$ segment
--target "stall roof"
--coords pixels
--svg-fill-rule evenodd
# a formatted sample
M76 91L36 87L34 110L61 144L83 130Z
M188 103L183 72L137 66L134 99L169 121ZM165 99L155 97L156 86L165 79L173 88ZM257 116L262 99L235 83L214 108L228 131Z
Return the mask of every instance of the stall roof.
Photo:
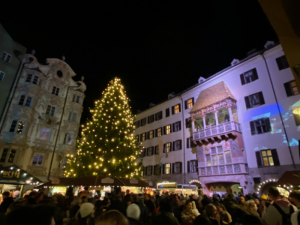
M10 184L21 185L32 184L34 185L44 183L41 180L28 173L24 170L15 165L10 165L12 166L0 167L0 184Z
M300 179L299 174L300 176L300 172L299 170L297 171L286 171L281 177L278 181L277 183L281 185L287 184L294 185L300 185Z
M144 181L139 179L135 179L121 178L116 178L122 182L123 184L123 186L127 186L140 187L149 187L149 184L148 183Z
M39 186L39 187L46 186L68 186L68 183L75 179L76 178L72 178L62 177L63 178L58 178L59 182L56 181L56 182L49 181L45 183L44 184Z

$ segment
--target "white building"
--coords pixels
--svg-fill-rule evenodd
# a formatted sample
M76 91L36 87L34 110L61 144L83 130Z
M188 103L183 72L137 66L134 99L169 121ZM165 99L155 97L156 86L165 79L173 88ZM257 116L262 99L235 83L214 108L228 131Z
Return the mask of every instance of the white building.
M47 65L41 65L33 55L28 54L24 57L16 90L13 94L13 98L8 110L0 136L0 165L5 166L16 165L39 178L43 181L47 181L48 174L51 166L51 177L56 177L63 176L62 168L66 154L75 154L76 150L76 139L78 132L81 114L83 109L82 104L85 96L84 93L86 87L83 81L75 81L72 79L76 74L67 63L62 60L56 59L47 59Z
M268 180L268 185L273 184L287 171L299 169L299 152L298 148L300 133L300 104L299 91L295 84L293 76L280 45L276 45L272 42L267 42L264 50L258 52L254 51L248 53L248 57L242 60L233 59L231 66L206 79L200 78L198 84L179 94L172 96L168 100L136 115L136 136L142 144L145 150L145 157L142 153L140 159L143 163L144 168L143 177L156 188L158 183L166 181L187 185L198 180L205 193L233 191L238 192L238 188L243 189L244 194L255 191L263 192L268 186L257 189L259 183ZM188 140L192 136L192 143Z

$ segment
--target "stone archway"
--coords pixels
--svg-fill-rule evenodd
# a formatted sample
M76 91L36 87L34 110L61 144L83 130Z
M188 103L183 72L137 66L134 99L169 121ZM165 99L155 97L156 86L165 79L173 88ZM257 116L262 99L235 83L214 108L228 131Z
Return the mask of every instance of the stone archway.
M205 184L206 188L209 193L216 193L214 192L225 193L232 194L237 191L235 189L237 188L232 188L232 187L241 185L239 183L231 182L217 182L213 183L209 183ZM242 189L241 192L243 192Z
M200 181L196 180L192 180L188 183L191 185L196 185L197 187L197 189L198 195L202 195L203 193L202 188L203 190L203 188Z

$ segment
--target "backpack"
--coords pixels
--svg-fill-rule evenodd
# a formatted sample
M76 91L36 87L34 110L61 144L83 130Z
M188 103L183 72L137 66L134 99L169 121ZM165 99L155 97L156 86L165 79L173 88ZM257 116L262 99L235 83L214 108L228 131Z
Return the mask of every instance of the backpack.
M289 213L287 214L275 203L273 203L273 205L281 215L282 217L282 225L292 225L291 220L291 216L294 212L294 209L292 205L289 206Z

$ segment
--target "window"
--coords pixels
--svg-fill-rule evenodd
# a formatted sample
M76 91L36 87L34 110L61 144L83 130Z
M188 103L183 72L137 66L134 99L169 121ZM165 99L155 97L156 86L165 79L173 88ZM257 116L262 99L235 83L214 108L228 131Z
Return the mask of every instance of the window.
M9 156L8 161L8 163L13 163L16 153L16 150L12 149Z
M24 101L25 103L25 106L30 107L31 107L32 97L28 96L27 99L26 98L26 95L21 95L20 99L18 104L20 105L24 105ZM25 102L25 98L26 100L26 102Z
M203 130L204 128L204 121L206 121L205 118L201 117L198 117L194 119L194 126L195 130L200 131L198 130Z
M139 135L136 135L135 138L136 138L136 142L139 142Z
M17 132L15 133L22 134L24 126L25 126L25 122L20 120L18 125Z
M5 73L2 71L0 71L0 81L3 81L5 76Z
M51 134L51 130L49 129L42 129L40 133L39 139L42 140L44 140L49 141Z
M43 161L43 157L45 157L41 154L34 154L32 165L35 166L41 166Z
M140 155L141 158L145 156L145 149L142 149Z
M251 70L244 73L240 75L241 83L242 85L253 82L254 81L258 79L258 77L256 69L255 68Z
M141 126L147 125L146 124L146 118L142 119L141 120Z
M171 152L171 142L164 144L164 153L168 153Z
M9 63L11 60L12 56L9 54L5 52L3 52L1 59L4 61Z
M32 74L28 74L26 78L25 82L31 83L32 82L34 84L38 85L39 77L37 76L33 76Z
M34 76L33 82L32 83L37 85L39 80L39 77L38 76Z
M145 141L146 139L146 133L142 133L140 137L141 142L142 141Z
M266 133L271 131L271 127L269 118L260 118L262 119L255 120L250 122L251 133L252 135Z
M216 125L216 121L215 114L213 113L208 113L207 115L206 113L205 122L206 120L206 125L207 127L211 126L215 126Z
M286 91L287 97L295 95L298 95L299 93L299 91L296 83L294 79L293 81L288 82L284 84L285 89Z
M77 120L77 114L73 112L70 112L69 115L68 121L72 122L76 122Z
M174 163L173 164L173 174L178 174L182 172L182 163L180 162L176 162Z
M162 119L162 111L161 111L157 113L155 115L155 121Z
M154 122L154 115L152 115L148 117L148 124Z
M293 114L296 126L300 126L300 107L296 108L293 112Z
M227 164L231 164L232 163L231 156L231 152L230 151L226 151L225 154L226 162Z
M147 150L147 156L152 156L153 154L153 147L149 147Z
M172 107L172 113L173 115L178 113L181 112L180 104L178 104Z
M282 56L278 58L276 58L277 66L278 64L278 69L280 70L284 69L289 68L289 65L285 56L284 54L283 56Z
M185 109L188 109L193 107L194 103L194 98L191 98L185 101Z
M171 170L170 172L171 167L169 162L168 164L164 164L164 174L170 174Z
M173 150L175 151L183 149L182 148L182 141L180 140L176 140L178 141L174 141L173 144Z
M145 169L146 168L142 167L141 174L141 176L145 176L145 172L144 174Z
M190 160L192 161L188 161L188 172L191 173L198 172L198 164L197 160Z
M63 144L70 145L72 145L73 140L74 136L73 134L66 133L64 137Z
M224 155L222 154L218 154L218 157L219 165L224 165Z
M186 127L187 128L191 128L192 126L192 124L191 117L185 119Z
M197 146L193 141L192 137L188 137L190 138L187 138L187 148L193 148Z
M135 128L138 128L140 125L140 121L136 121L135 124Z
M213 165L214 166L218 165L217 155L212 155L212 159Z
M28 74L26 78L25 82L31 82L32 76L32 74Z
M60 89L54 86L53 85L52 94L53 94L57 96L58 96L59 92Z
M159 145L155 146L155 155L158 155L159 153L159 146L157 146Z
M162 136L162 128L157 128L155 131L155 136L158 137Z
M154 168L154 174L156 175L160 175L161 173L161 167L159 165L155 165Z
M150 176L152 175L152 166L147 166L147 175Z
M10 128L9 132L15 132L15 131L17 124L18 121L17 120L13 120Z
M206 155L206 164L207 166L211 166L211 159L210 155Z
M171 125L168 125L164 127L165 131L164 129L164 134L170 134L171 132Z
M148 139L153 139L154 137L154 131L152 130L153 131L149 131L148 134Z
M80 103L80 96L74 95L73 96L72 102Z
M32 97L28 96L26 101L25 106L30 107L31 107Z
M279 160L279 158L276 149L266 149L268 150L264 150L258 151L256 152L257 166L260 167L278 166L280 165Z
M258 92L258 93L253 94L245 97L246 108L249 109L247 108L252 108L265 104L264 98L262 92Z
M173 123L173 132L176 132L181 130L181 122L179 121L175 123Z
M7 160L6 159L9 149L3 149L2 156L1 154L0 162L3 163Z
M47 106L46 115L54 116L55 114L55 107L50 105Z
M20 99L18 104L21 105L23 105L25 100L26 95L25 97L25 95L21 95Z
M166 110L166 117L169 117L170 115L170 111L168 107Z

